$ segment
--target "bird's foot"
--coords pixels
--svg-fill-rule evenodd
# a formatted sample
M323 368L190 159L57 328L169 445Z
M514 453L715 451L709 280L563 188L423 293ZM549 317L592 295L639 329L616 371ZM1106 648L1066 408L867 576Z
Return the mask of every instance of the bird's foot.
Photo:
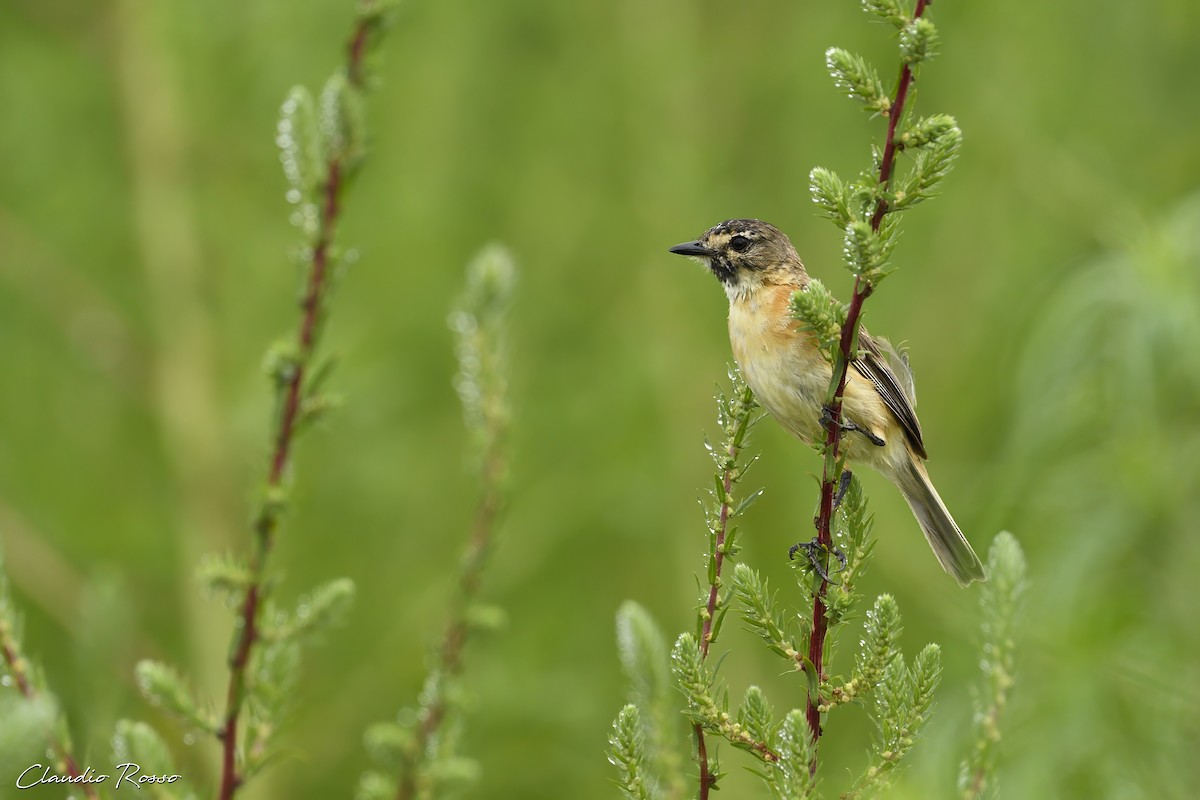
M841 429L844 433L853 432L858 432L862 434L875 446L885 446L886 441L869 430L847 419L843 418L838 424ZM827 428L833 419L833 414L832 409L828 406L823 406L820 419L822 426Z
M839 508L851 484L853 474L849 469L844 469L841 474L837 491L833 501L833 509Z
M844 571L847 566L847 556L837 547L827 547L815 537L811 541L794 544L789 549L789 559L794 559L797 552L803 551L805 556L812 568L824 581L836 584L830 577L827 567L827 556L831 554L836 558L839 564L838 572Z

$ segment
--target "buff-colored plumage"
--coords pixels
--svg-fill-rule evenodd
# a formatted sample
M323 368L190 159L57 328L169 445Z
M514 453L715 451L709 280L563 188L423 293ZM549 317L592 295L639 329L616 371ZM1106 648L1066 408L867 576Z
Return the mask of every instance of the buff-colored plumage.
M731 220L711 228L701 239L674 247L672 252L701 258L723 284L730 300L729 329L732 351L742 373L761 404L784 427L806 443L815 444L824 438L820 417L832 370L803 326L791 317L791 294L808 286L809 278L793 246L783 232L760 220ZM848 461L870 466L891 480L906 498L941 565L963 585L985 578L983 566L932 486L923 463L926 453L915 411L915 394L907 362L885 341L861 332L859 358L848 372L843 402L843 419L862 430L848 430L841 439Z

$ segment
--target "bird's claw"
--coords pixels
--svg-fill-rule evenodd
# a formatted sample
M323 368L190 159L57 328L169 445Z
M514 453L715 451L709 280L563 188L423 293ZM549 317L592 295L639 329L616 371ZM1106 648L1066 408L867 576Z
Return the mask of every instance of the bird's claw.
M842 471L839 481L839 485L833 501L833 509L839 508L851 484L853 476L852 472L847 469Z
M789 559L794 559L797 552L804 551L806 557L813 570L826 582L833 583L825 566L825 561L821 555L832 554L840 564L837 572L845 571L847 564L847 556L837 547L826 547L815 536L811 541L796 543L789 548Z
M844 433L853 432L858 432L862 434L875 446L885 446L886 441L869 430L847 419L842 418L838 423L839 427ZM832 409L828 406L823 406L820 419L822 426L827 428L834 418Z

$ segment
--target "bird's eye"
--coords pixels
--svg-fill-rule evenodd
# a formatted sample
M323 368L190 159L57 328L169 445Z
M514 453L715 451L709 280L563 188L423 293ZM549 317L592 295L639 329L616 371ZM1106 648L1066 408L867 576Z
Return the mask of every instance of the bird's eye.
M751 246L751 240L745 236L739 235L735 235L730 239L729 244L730 249L738 253L745 252Z

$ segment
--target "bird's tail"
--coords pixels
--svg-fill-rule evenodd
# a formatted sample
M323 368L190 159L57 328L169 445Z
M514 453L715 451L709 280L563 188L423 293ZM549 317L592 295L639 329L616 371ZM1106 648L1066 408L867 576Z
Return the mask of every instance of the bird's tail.
M908 466L899 471L896 483L909 505L921 527L934 553L944 569L956 579L960 585L966 586L974 580L986 580L986 573L982 563L956 524L931 482L922 462L915 456L910 459Z

